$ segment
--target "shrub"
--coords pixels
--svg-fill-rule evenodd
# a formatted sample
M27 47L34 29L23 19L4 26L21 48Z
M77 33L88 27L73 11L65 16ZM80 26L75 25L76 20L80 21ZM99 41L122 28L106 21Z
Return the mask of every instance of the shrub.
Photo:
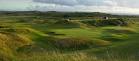
M128 26L130 23L131 22L125 19L109 19L107 20L99 20L85 21L80 21L83 23L94 26Z

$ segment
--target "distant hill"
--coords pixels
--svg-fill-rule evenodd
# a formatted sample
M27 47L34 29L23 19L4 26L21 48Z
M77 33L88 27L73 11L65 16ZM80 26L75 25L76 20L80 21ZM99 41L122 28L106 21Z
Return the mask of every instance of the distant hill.
M135 16L129 15L121 15L111 14L96 12L64 12L50 11L46 12L34 11L0 11L0 16L4 15L8 16L6 15L13 16L25 16L23 15L27 16L31 16L34 15L35 16L39 16L52 17L66 17L64 16L71 17L101 17L105 16L110 17L116 17L120 18L129 17L127 18L132 17L132 18L135 17L139 17L137 16L133 15Z

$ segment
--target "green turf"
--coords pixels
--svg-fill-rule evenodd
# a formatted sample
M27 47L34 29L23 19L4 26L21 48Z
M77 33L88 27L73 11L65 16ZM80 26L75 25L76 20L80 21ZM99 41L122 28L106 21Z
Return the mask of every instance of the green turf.
M23 17L17 18L16 16L14 17L8 17L0 18L0 20L4 20L5 21L0 21L0 43L1 41L0 50L0 60L7 61L34 61L82 61L130 61L138 61L138 57L139 45L138 47L139 41L138 42L139 36L139 25L137 21L136 24L135 24L127 26L105 26L97 27L82 23L79 21L72 21L65 24L65 21L64 23L58 22L58 23L56 22L61 20L45 21L41 23L38 23L40 19L37 19L33 17Z

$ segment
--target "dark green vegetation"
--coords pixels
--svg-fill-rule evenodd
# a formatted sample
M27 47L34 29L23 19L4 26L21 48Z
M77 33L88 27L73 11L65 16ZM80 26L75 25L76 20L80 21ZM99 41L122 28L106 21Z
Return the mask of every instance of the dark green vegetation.
M0 14L0 61L138 61L139 53L139 25L138 18L135 16L120 16L107 14L97 13L69 13L49 12L45 13L33 12L4 12ZM102 16L108 16L111 18L109 19L103 19Z

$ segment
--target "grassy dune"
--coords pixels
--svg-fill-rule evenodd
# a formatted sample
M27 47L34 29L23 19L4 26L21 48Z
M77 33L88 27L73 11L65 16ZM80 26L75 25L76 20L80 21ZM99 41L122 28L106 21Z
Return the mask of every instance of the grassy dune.
M96 24L93 20L91 21L77 21L51 20L47 20L37 19L30 17L19 18L15 17L0 18L0 20L4 20L0 22L0 61L138 61L138 54L139 49L138 45L139 43L138 39L139 35L139 25L138 21L131 23L132 20L127 21L123 22L124 21L125 20L120 20L124 23L117 22L116 20L111 20L106 23L106 20L102 21L98 20ZM111 22L113 21L117 23L115 23ZM98 26L95 25L99 24L98 25Z

